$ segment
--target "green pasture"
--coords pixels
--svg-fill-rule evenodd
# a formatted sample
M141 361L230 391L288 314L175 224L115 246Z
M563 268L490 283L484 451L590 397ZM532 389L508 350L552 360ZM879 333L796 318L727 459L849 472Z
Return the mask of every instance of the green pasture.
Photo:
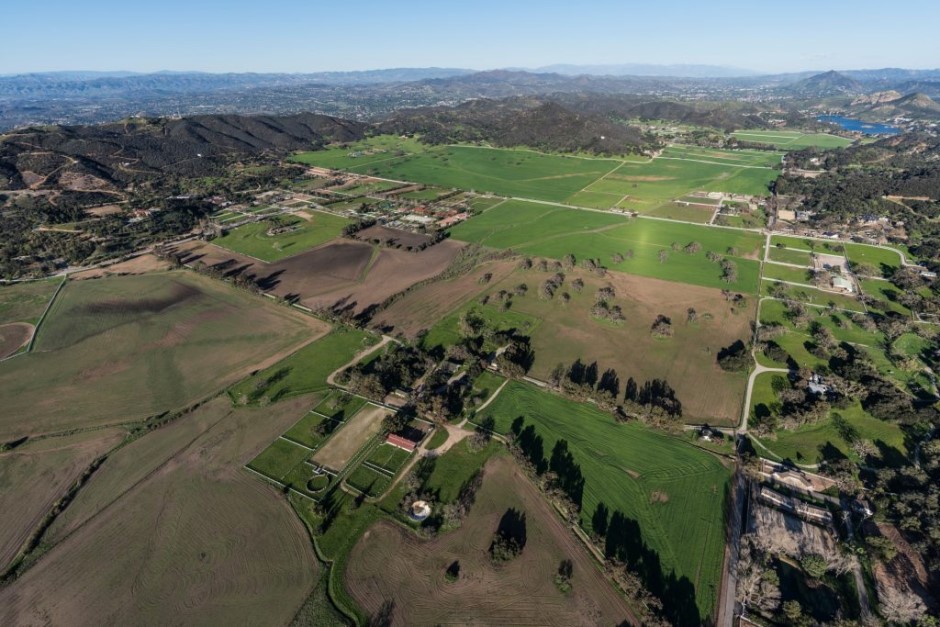
M854 263L864 263L872 266L877 270L881 270L882 275L889 278L894 271L901 266L901 254L895 250L854 243L846 243L845 248L846 256L849 262Z
M717 600L724 548L724 510L731 473L716 457L691 446L681 439L668 436L636 423L618 423L611 416L585 404L580 404L518 382L511 382L495 401L479 415L477 419L492 418L498 431L506 434L516 417L522 417L544 441L543 448L548 459L557 440L565 439L585 479L581 524L590 531L597 504L603 503L612 511L618 510L639 523L643 541L658 554L665 572L691 580L700 615L710 616Z
M343 227L350 223L347 219L333 214L316 211L308 211L313 219L307 220L296 217L284 216L284 223L296 229L289 232L270 236L266 232L273 226L266 220L246 224L238 227L221 237L213 240L213 243L238 253L242 253L268 262L276 261L306 251L341 235Z
M759 264L754 260L762 241L758 234L737 230L645 219L629 219L621 216L519 201L509 201L455 227L451 232L453 238L499 248L509 248L525 254L561 259L570 252L579 259L597 258L610 269L644 276L751 293L757 292ZM706 261L705 254L709 251L722 255L730 254L730 248L735 249L733 258L738 270L738 281L730 284L722 281L719 264ZM673 242L682 247L692 242L699 242L702 250L693 254L672 250ZM635 255L619 263L612 263L612 256L617 253L625 255L631 249ZM667 251L667 259L661 263L659 256L661 250Z
M810 147L816 147L825 149L846 147L852 144L852 140L824 133L806 133L799 131L775 130L745 130L737 131L731 134L742 141L771 145L790 151L799 150Z
M383 443L374 449L367 458L366 461L372 464L395 474L405 465L411 456L411 453L392 445Z
M298 442L311 448L316 448L329 436L319 434L318 426L333 420L314 412L309 412L294 425L283 436L290 440ZM335 429L338 425L329 425Z
M306 460L310 452L304 448L282 438L278 438L249 463L248 467L276 481L280 481L297 466Z
M387 489L391 482L391 478L366 466L360 465L351 472L345 477L345 482L352 487L369 496L379 496Z
M763 265L762 273L764 278L803 284L812 285L813 277L813 271L808 268L799 268L768 262Z
M888 281L875 279L861 279L860 282L863 293L872 297L881 302L885 310L899 313L910 316L912 313L910 309L896 300L902 294L901 290Z
M16 322L37 323L53 295L63 280L61 278L9 284L0 284L0 324L4 324Z
M811 254L807 251L788 248L782 248L775 246L771 246L768 251L768 260L778 262L810 267L813 265Z
M351 360L358 351L377 342L375 337L365 332L339 327L328 335L307 345L285 359L232 387L229 392L235 402L259 403L265 400L270 402L299 395L327 389L326 379L329 374Z
M842 294L823 291L816 288L790 285L768 279L761 282L761 295L770 296L773 286L778 285L783 286L783 298L787 298L816 306L825 307L833 306L837 308L860 312L864 312L865 308L856 298Z

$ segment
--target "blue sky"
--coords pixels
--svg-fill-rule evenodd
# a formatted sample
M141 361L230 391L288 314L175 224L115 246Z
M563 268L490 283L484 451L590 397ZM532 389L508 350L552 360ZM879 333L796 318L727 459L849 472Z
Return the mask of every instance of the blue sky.
M534 67L551 64L684 63L725 65L769 72L887 67L940 68L940 2L918 0L900 3L834 0L796 1L623 0L515 1L379 1L261 0L166 0L150 3L103 0L9 0L3 10L4 31L0 44L0 74L58 70L121 70L275 71L294 72L428 66L473 68Z

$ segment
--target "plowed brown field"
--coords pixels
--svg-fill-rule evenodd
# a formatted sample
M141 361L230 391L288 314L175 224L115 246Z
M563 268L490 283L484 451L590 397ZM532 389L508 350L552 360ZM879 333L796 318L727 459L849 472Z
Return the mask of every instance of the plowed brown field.
M368 613L377 613L387 601L393 602L392 625L614 625L626 620L636 622L624 599L602 575L591 556L519 469L508 457L489 461L475 504L459 529L429 541L418 538L414 533L390 522L380 522L370 529L353 549L345 575L346 588ZM521 509L527 517L527 542L521 556L496 567L487 551L502 515L509 508ZM572 590L566 594L558 590L553 579L563 559L573 560ZM445 571L455 561L460 561L459 579L451 584L445 577Z
M0 590L0 625L38 624L100 625L105 624L288 624L316 583L317 563L305 529L278 492L240 467L304 413L310 399L299 398L260 410L231 407L227 398L218 398L182 420L205 420L210 425L203 434L164 461L148 460L151 472L113 503L102 507L14 582Z

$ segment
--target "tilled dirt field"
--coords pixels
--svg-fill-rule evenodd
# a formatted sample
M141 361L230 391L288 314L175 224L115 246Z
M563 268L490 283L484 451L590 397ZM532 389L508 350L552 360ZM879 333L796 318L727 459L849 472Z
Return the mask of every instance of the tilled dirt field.
M464 245L456 241L446 240L419 252L409 252L403 249L377 248L367 243L344 239L339 239L304 253L270 264L205 243L191 242L180 247L178 251L188 253L184 263L202 262L232 276L239 274L251 275L265 291L283 297L298 298L301 304L314 309L334 307L358 314L416 283L435 276L447 268Z
M124 429L114 428L29 442L10 451L0 453L0 572L9 565L52 506L82 474L92 461L118 444L125 435Z
M485 477L472 510L459 529L428 541L391 522L380 522L370 529L353 549L345 575L346 588L367 612L377 613L386 602L392 602L392 625L614 625L626 620L636 623L623 598L604 578L590 555L510 458L496 458L486 466ZM525 512L527 541L520 556L498 566L492 562L488 550L501 517L509 507ZM573 560L572 590L566 594L559 590L554 581L560 562L565 559ZM449 583L444 573L455 561L459 562L459 578Z
M317 564L307 533L284 499L272 488L240 467L303 414L310 400L302 398L261 409L234 409L223 396L201 407L189 420L209 415L211 425L203 434L162 463L113 504L105 506L44 555L33 567L0 591L0 625L45 624L94 625L109 624L288 624L313 587L317 576Z
M34 329L33 325L26 323L12 323L8 324L0 325L0 360L14 354L22 347L29 342Z
M396 245L400 245L405 248L410 247L416 247L431 241L430 236L424 234L376 225L362 230L356 233L356 239L368 242L373 240L388 241Z

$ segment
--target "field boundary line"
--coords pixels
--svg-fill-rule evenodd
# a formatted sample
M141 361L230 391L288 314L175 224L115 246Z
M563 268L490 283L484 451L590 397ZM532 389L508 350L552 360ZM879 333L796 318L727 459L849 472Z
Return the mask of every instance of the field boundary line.
M19 354L23 354L32 352L36 339L43 323L61 291L64 287L68 280L68 275L65 274L62 281L52 296L43 313L35 325L31 338L24 353L17 353Z
M315 452L317 449L312 448L307 445L295 440L285 436L283 433L282 435L278 436L278 439L281 439L305 449L311 452Z

